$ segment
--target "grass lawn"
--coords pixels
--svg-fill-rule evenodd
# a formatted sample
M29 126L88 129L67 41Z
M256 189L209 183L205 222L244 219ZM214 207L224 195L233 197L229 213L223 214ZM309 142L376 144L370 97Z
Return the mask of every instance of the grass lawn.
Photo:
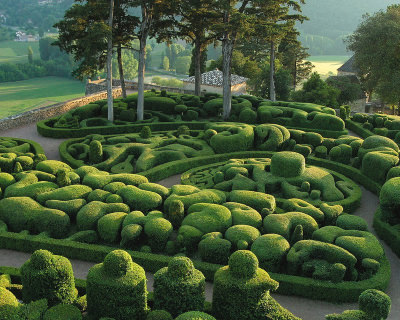
M84 95L85 89L85 85L78 81L64 78L52 77L46 77L22 81L5 83L0 83L0 119L6 117L24 112L29 110L46 106L56 103L82 96Z
M5 63L9 62L14 63L24 62L28 62L28 47L31 46L33 50L34 54L34 59L40 59L39 48L39 42L27 42L5 41L0 41L0 63Z
M314 72L318 72L323 78L327 77L329 73L333 73L333 75L337 75L337 69L345 63L350 57L351 56L313 56L309 57L309 61L311 61L315 67L313 70Z

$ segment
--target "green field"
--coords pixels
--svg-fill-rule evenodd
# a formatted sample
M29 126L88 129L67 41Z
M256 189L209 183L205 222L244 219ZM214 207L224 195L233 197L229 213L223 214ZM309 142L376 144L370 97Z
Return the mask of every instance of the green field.
M6 117L24 112L29 110L46 106L56 103L82 96L84 95L85 89L85 85L78 81L69 79L54 77L46 77L16 82L12 82L0 84L0 119Z
M39 42L27 42L5 41L0 41L0 63L5 63L9 62L14 63L24 62L28 62L28 49L30 45L33 49L34 55L34 59L40 58L39 49Z
M337 69L345 63L350 57L351 56L313 56L309 57L309 61L311 61L315 67L312 71L317 72L324 78L326 78L331 72L334 75L338 74L337 73Z

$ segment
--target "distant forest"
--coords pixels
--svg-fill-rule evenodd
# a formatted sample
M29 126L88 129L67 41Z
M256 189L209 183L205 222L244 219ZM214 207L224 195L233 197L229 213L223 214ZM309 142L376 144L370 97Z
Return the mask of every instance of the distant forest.
M8 26L23 28L33 33L52 31L56 31L51 27L64 16L64 12L74 3L74 0L48 0L46 4L43 0L41 5L38 0L0 0L0 14L5 16L6 20L1 22Z
M310 20L298 25L298 28L301 33L300 39L305 47L308 47L310 55L337 55L346 54L346 46L343 42L344 37L352 33L362 20L362 16L367 13L371 14L385 8L389 5L399 3L399 1L393 0L306 0L306 4L302 6L304 15L307 16Z

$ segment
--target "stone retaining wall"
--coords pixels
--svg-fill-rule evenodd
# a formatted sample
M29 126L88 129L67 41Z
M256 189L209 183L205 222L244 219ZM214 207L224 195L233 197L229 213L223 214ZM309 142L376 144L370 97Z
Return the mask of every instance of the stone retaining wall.
M102 91L97 93L71 100L32 110L16 115L1 119L0 120L0 131L2 131L14 128L33 123L65 113L72 109L88 104L88 103L107 98L107 91ZM113 94L114 98L121 96L122 92L121 88L117 88L113 90Z

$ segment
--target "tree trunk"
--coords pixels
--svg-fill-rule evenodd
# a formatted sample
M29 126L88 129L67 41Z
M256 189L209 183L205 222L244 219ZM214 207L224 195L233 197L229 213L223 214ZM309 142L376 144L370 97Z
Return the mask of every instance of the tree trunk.
M234 46L232 41L226 37L222 42L223 67L223 118L225 121L229 118L231 110L231 63L233 51Z
M296 90L297 82L297 60L295 59L294 67L293 78L293 89Z
M120 79L122 91L122 95L124 99L125 98L127 97L125 81L124 76L123 66L122 59L122 49L120 43L117 48L118 62Z
M272 101L276 101L275 83L274 79L275 73L275 46L274 41L271 41L270 56L270 100Z
M113 45L112 38L113 18L114 4L114 0L110 0L110 8L109 19L108 24L110 28L110 33L108 38L107 59L107 89L108 111L108 120L112 122L114 121L113 106L112 73L112 63Z
M201 48L200 41L195 41L195 50L194 54L195 54L194 60L195 66L195 95L200 96L201 94L201 81L202 83L201 76L201 58L202 52Z
M141 34L139 41L140 41L139 55L138 72L138 90L137 113L137 120L140 121L144 119L144 81L145 69L146 49L146 45L148 33L148 28L150 24L150 20L148 14L147 9L143 4L141 8L142 12L142 19L140 35Z

